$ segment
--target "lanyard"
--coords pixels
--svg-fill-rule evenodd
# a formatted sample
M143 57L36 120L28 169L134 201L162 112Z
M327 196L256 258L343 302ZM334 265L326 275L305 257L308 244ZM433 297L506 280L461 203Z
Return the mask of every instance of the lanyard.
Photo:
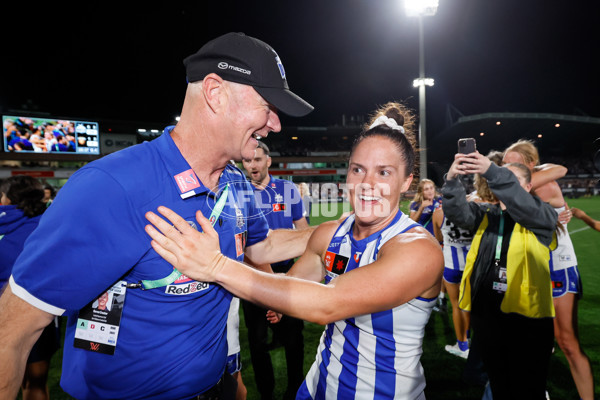
M504 215L502 211L501 212L500 216L499 229L498 236L497 240L495 256L495 263L498 265L500 261L503 240L504 220Z
M182 274L175 268L173 268L173 271L167 276L161 279L155 280L141 280L138 284L128 285L128 287L140 287L144 290L156 288L169 285L177 280ZM226 203L229 189L229 184L227 184L219 198L214 208L211 213L209 220L213 227L223 210Z

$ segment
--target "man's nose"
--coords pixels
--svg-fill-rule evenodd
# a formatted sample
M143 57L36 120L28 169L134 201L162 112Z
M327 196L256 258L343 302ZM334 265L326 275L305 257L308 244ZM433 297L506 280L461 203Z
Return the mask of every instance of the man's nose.
M271 132L275 132L276 133L281 131L281 123L276 110L271 109L270 113L269 114L269 119L267 123L267 126Z

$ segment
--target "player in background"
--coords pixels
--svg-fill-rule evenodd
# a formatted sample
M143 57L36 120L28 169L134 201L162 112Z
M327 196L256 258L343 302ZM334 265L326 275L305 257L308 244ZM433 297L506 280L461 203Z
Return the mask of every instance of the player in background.
M568 361L572 375L580 397L585 400L594 398L594 384L590 361L583 351L579 342L577 315L578 301L582 294L582 289L575 251L564 220L560 219L564 229L557 229L558 239L558 247L552 252L550 265L553 284L553 294L556 317L554 321L555 338ZM539 165L540 160L538 151L533 142L526 140L519 140L511 145L505 150L503 159L504 163L518 162L527 166L532 172L532 190L544 201L552 205L558 214L567 214L570 218L570 213L556 179L562 177L568 171L565 167L550 165ZM562 168L562 175L549 180L560 168Z

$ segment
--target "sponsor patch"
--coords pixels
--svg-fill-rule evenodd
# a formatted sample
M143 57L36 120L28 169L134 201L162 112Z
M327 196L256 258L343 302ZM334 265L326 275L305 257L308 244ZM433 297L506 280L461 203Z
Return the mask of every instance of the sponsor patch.
M285 211L286 207L286 205L282 203L274 203L273 205L272 203L272 208L273 212L278 212Z
M348 264L349 258L334 253L329 251L327 251L325 255L325 266L327 270L331 272L339 275L345 272Z
M251 71L246 69L229 64L226 62L219 62L217 65L219 69L226 70L231 70L242 73L247 75L251 75Z
M168 285L165 289L165 293L175 295L186 295L206 290L210 287L209 283L203 282L192 281L192 282L182 285Z
M236 257L237 257L241 256L244 252L246 241L246 231L242 233L235 234L236 253Z
M571 256L569 255L561 255L563 254L559 255L559 258L560 262L570 262L571 260Z
M564 286L563 282L559 281L552 281L552 287L555 289L562 289Z
M192 169L188 170L173 176L178 186L181 193L186 193L196 188L200 187L200 182Z

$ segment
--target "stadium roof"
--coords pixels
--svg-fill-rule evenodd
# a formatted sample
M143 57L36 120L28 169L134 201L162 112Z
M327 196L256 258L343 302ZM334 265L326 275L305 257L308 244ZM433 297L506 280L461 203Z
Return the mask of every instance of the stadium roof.
M568 115L547 113L486 113L468 116L461 115L454 121L449 121L448 127L438 134L428 139L428 161L450 162L457 148L456 142L459 138L468 137L476 138L478 150L484 154L492 150L502 150L512 143L519 139L528 139L534 141L540 152L542 160L549 157L587 157L592 158L600 145L600 118L585 116Z

